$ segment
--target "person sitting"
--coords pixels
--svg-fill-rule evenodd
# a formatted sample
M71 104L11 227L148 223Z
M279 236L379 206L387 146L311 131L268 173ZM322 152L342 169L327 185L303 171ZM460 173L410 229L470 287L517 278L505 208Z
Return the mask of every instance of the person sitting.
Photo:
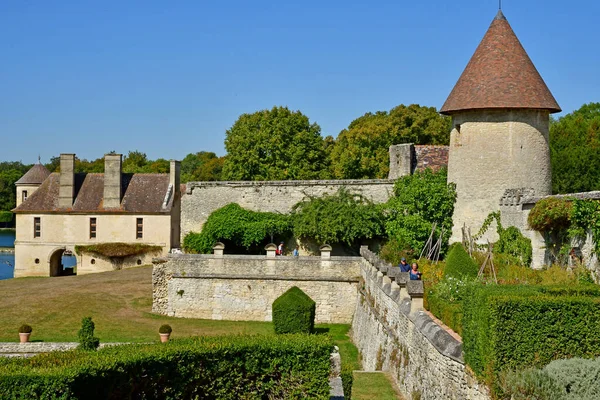
M418 271L418 265L417 263L413 263L410 272L410 280L421 280L422 273Z
M397 266L399 267L401 272L410 272L411 268L409 264L407 263L406 258L402 257L399 265Z

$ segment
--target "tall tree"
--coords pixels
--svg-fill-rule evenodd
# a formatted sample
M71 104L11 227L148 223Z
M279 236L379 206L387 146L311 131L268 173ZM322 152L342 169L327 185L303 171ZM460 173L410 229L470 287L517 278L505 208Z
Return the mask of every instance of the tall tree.
M327 168L324 147L320 127L315 123L310 123L309 118L299 111L292 111L285 107L274 107L270 110L264 110L249 114L243 114L226 133L225 146L228 153L223 168L223 180L281 180L318 179L327 174Z
M15 182L21 178L32 166L30 165L25 165L20 162L0 162L0 211L9 211L16 206L16 191Z
M188 154L181 162L181 178L182 182L199 181L211 181L220 180L224 161L224 157L217 157L215 153L213 152L200 151L200 152Z
M419 144L448 145L451 127L451 118L440 115L434 107L425 107L414 104L409 106L400 105L389 111L379 111L375 113L367 113L351 122L349 126L338 135L330 155L332 174L339 179L362 179L387 178L389 167L389 147L394 144L409 143Z
M556 121L551 120L550 135L550 145L553 180L552 184L554 193L570 193L600 190L600 103L590 103L584 105L579 109L562 117Z

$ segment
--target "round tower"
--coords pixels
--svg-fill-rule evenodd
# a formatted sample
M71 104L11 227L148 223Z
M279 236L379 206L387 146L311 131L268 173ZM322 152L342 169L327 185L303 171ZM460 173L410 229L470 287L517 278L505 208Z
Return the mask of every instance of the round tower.
M448 164L448 181L457 184L457 198L453 219L452 242L463 240L461 230L464 225L471 228L472 235L476 233L489 213L499 210L499 201L507 188L533 188L536 196L551 195L551 172L549 146L549 114L562 111L513 31L503 13L499 11L440 112L453 117ZM490 229L482 239L495 241L497 237L495 229Z

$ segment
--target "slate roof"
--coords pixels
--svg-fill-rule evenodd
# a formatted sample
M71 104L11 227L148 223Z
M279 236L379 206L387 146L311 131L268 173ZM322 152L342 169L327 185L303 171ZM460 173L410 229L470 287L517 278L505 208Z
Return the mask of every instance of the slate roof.
M104 181L104 174L98 173L81 173L75 174L75 200L71 209L62 209L58 207L59 187L59 173L52 173L32 195L18 207L12 210L16 213L54 212L59 213L71 212L76 213L99 213L103 212L118 213L169 213L173 204L173 195L171 195L166 207L162 207L169 185L169 174L122 174L122 197L120 210L112 209L104 210L103 205Z
M15 185L38 184L40 184L51 174L46 167L39 163L36 164L25 173L20 179L15 182Z
M501 11L499 11L461 76L440 111L443 114L451 114L462 110L485 109L539 109L548 110L552 113L562 111Z

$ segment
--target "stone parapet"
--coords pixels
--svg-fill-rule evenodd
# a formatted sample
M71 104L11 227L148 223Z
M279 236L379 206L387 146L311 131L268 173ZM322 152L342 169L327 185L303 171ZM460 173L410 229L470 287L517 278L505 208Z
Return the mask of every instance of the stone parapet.
M391 279L392 275L401 276L365 247L361 247L361 254L364 259L361 266L361 283L351 330L352 337L362 356L363 368L367 371L381 370L389 372L403 393L411 395L419 394L421 399L433 399L438 400L456 399L489 400L490 396L487 387L477 381L464 364L461 341L457 339L426 312L415 307L415 303L422 307L423 286L421 281ZM388 290L388 281L392 281L391 286ZM401 290L394 290L393 285ZM385 275L382 270L387 267Z

